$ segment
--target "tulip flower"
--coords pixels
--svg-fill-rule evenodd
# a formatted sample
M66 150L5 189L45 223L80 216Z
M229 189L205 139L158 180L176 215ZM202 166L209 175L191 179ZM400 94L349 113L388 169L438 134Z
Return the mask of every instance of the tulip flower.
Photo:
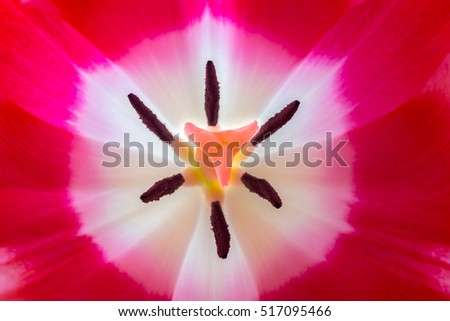
M450 298L450 10L448 1L308 0L295 1L137 0L119 1L1 0L0 5L0 165L3 170L0 180L0 299L19 300L445 300Z

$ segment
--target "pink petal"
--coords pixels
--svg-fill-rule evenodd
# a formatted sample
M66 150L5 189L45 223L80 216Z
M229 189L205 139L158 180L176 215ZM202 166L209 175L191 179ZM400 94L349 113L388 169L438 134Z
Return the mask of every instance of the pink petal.
M26 275L26 270L21 263L17 261L14 252L10 250L4 248L0 248L0 300L14 299L16 295L16 291L22 284Z

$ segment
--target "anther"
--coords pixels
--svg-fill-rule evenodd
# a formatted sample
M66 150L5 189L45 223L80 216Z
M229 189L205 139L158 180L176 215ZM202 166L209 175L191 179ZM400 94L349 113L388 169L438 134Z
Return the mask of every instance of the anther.
M167 128L148 107L134 94L130 93L128 97L131 104L138 114L140 118L147 128L155 134L162 141L166 142L170 144L174 141L174 137Z
M170 177L168 177L156 182L156 183L140 196L141 200L146 203L150 202L157 201L162 197L173 193L180 187L184 184L185 180L182 174L177 174Z
M225 218L219 201L211 202L211 214L210 221L211 219L212 230L214 234L217 251L218 256L223 259L227 258L228 252L229 254L231 236Z
M278 209L282 206L282 202L278 194L275 190L270 184L267 180L258 178L245 172L241 178L242 183L247 187L249 191L257 194L261 197L269 201L274 207Z
M216 126L218 122L219 105L220 93L219 89L219 85L214 64L212 61L208 61L206 65L205 90L205 110L207 118L208 124L210 126Z
M289 104L279 112L269 119L265 124L261 126L259 130L252 139L251 143L255 146L273 134L283 126L290 120L291 120L294 115L298 109L300 104L300 103L297 99Z

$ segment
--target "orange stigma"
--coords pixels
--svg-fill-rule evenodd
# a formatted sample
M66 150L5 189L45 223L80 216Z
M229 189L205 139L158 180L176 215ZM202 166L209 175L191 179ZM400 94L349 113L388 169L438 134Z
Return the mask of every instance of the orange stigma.
M258 123L255 121L247 125L238 129L221 131L216 125L207 130L200 128L189 122L185 126L184 130L189 139L197 145L196 160L200 165L200 168L209 181L214 181L218 180L222 187L228 186L235 158L239 153L246 155L251 150L247 149L253 146L249 143L259 128Z

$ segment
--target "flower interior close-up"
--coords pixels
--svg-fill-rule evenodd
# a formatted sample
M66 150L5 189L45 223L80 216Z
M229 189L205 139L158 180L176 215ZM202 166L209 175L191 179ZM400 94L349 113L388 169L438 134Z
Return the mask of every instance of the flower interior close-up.
M4 168L0 180L0 300L450 300L450 5L448 0L302 0L295 1L179 0L124 1L0 0L0 165Z

